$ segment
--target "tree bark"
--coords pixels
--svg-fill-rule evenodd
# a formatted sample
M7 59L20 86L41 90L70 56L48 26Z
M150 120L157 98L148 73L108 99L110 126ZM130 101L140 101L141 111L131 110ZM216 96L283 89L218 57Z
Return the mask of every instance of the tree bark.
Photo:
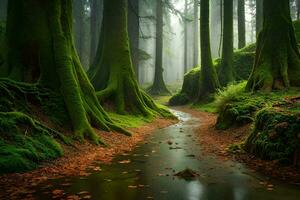
M245 47L246 43L246 35L245 18L245 0L238 0L238 48L240 49L244 47Z
M200 29L201 51L201 66L199 94L199 101L207 100L208 99L210 94L215 93L216 89L220 87L217 74L215 69L213 65L211 52L210 37L210 29L209 16L210 0L201 0L200 21Z
M233 65L233 0L224 0L224 6L223 4L224 11L223 30L222 55L221 64L219 72L219 79L220 83L222 86L226 86L226 85L234 80L232 65Z
M273 0L264 0L263 9L264 22L262 31L259 35L256 50L256 56L253 71L249 79L247 86L247 90L259 90L270 91L274 89L280 89L292 86L300 86L300 57L295 34L290 13L289 0L277 0L275 4Z
M194 49L193 54L194 52L193 61L193 66L195 67L199 65L199 10L199 0L194 0L194 41L193 45Z
M261 30L262 30L263 24L263 1L265 0L256 0L256 34L258 35Z
M10 0L8 6L8 13L6 41L6 55L5 64L1 66L0 75L18 81L40 84L53 90L62 95L71 120L76 137L82 139L86 137L97 143L99 140L92 128L92 125L107 131L111 129L128 133L128 132L120 128L113 123L98 102L95 91L87 77L80 63L79 58L73 43L72 24L72 0L46 0L40 1L36 0L26 1Z
M151 94L157 95L166 94L170 94L170 93L167 88L164 81L163 74L164 69L163 68L163 4L162 0L156 0L156 53L155 68L155 72L153 84L147 91Z
M128 29L130 45L131 54L132 62L134 69L135 74L138 81L139 81L139 28L140 30L139 21L139 0L128 0Z
M100 41L95 65L91 67L89 72L90 78L97 92L97 96L100 102L104 103L108 103L115 108L118 113L123 114L127 112L138 114L142 114L147 116L160 115L164 116L169 114L169 112L162 108L158 107L148 95L139 88L133 69L130 52L127 23L128 11L128 0L104 0L104 8L103 21Z

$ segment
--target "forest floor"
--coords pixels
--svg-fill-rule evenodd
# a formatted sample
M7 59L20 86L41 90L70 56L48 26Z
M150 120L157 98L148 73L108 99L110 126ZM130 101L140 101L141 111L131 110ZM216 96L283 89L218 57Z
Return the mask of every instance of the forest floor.
M16 174L11 174L0 176L0 199L15 199L21 194L29 194L33 193L32 189L39 184L51 179L56 179L67 176L87 176L91 173L101 171L98 163L110 163L115 156L129 154L134 148L139 146L140 143L145 142L154 130L167 127L177 122L176 120L161 119L157 119L152 122L144 125L138 128L129 129L134 133L132 137L127 137L123 135L115 133L108 133L97 131L109 147L97 146L87 143L83 144L77 143L73 146L64 146L65 156L50 163L46 163L38 169L31 172ZM232 128L224 131L214 129L217 118L216 114L200 111L186 106L184 107L176 107L175 109L191 114L195 118L199 119L200 123L197 132L198 141L201 145L201 149L208 154L216 155L218 159L226 161L231 160L238 162L244 163L251 169L272 178L279 179L289 183L300 185L300 172L296 169L292 167L282 166L275 162L265 161L257 158L244 152L233 152L229 150L232 145L242 143L249 133L251 129L251 124L246 125L239 128ZM165 104L169 97L156 98L160 103Z
M114 157L118 155L127 154L136 147L149 136L155 130L167 127L177 122L177 120L164 119L158 118L151 122L143 125L137 128L132 128L128 129L134 134L131 138L124 135L116 133L109 133L97 130L95 130L108 146L109 147L98 146L88 143L76 143L71 146L63 146L64 150L64 156L54 161L47 163L45 163L39 168L30 172L9 174L0 176L0 199L17 199L20 195L24 194L24 195L32 193L31 188L50 179L55 179L66 176L85 176L89 175L87 171L100 171L98 163L110 163Z
M215 126L217 119L217 115L212 113L205 112L189 108L190 107L182 107L178 109L184 112L186 112L197 118L202 122L197 131L198 135L199 141L204 152L215 155L220 159L225 161L231 159L245 164L251 169L268 177L272 178L293 184L300 185L300 171L292 166L284 166L275 161L270 161L262 160L256 157L245 152L232 152L229 148L233 145L242 143L248 135L251 129L251 123L238 128L231 128L227 130L217 130Z

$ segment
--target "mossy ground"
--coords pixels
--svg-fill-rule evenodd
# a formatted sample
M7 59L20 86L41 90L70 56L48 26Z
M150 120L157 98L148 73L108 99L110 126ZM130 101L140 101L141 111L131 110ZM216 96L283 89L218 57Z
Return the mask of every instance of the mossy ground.
M46 88L41 87L38 85L21 83L6 79L0 79L0 169L0 174L26 171L34 169L44 162L50 161L63 155L63 151L62 144L70 145L75 139L72 134L65 134L73 132L70 124L70 119L68 116L64 102L61 96ZM151 122L153 118L143 116L131 115L122 115L111 112L107 114L119 126L125 128L136 128Z
M300 161L293 158L297 158L300 147L300 88L291 88L288 90L275 91L271 93L265 92L259 92L253 93L245 92L245 82L231 85L219 92L216 96L214 101L208 104L196 105L193 107L203 110L207 109L209 111L218 113L216 128L221 129L226 129L234 127L239 127L250 123L254 124L253 129L249 130L249 134L243 145L233 145L235 152L239 151L238 146L250 153L255 155L263 159L276 160L282 163L287 163L289 164Z

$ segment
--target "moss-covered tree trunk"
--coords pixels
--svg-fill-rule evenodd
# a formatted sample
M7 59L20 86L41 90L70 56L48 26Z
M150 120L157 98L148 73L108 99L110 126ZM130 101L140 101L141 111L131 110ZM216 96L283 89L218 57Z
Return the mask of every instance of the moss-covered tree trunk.
M277 0L275 4L273 0L264 0L263 10L264 20L263 28L259 35L256 50L256 56L254 66L247 85L247 90L261 90L270 91L273 89L280 89L291 86L300 86L300 57L294 30L290 14L289 0Z
M245 15L245 0L238 0L238 48L240 49L244 47L245 47L246 43L246 32Z
M199 97L199 101L207 100L208 99L210 94L215 92L218 87L220 87L217 74L215 69L213 65L211 52L210 37L210 29L209 18L210 14L209 10L210 6L209 1L211 0L201 0L200 3L201 3L200 14L200 29L201 51L201 67Z
M155 71L153 84L148 90L149 93L155 95L170 94L170 93L167 88L164 81L163 74L164 69L163 68L163 8L164 8L162 0L156 0L156 46L155 67Z
M232 65L233 65L233 0L224 0L223 10L224 9L223 23L222 54L221 64L219 72L219 79L220 83L222 86L226 86L226 85L234 80Z
M23 82L37 83L56 91L62 95L72 123L75 135L81 139L87 137L97 142L98 140L92 128L92 125L108 131L112 129L122 131L119 127L115 126L104 111L99 103L94 89L83 70L74 46L72 30L72 0L30 0L24 1L10 0L9 5L7 22L5 63L0 67L0 76Z
M95 64L92 67L89 72L91 80L97 92L97 96L101 103L108 102L113 105L118 113L126 113L124 112L138 113L146 115L155 115L159 114L164 115L169 113L166 110L159 108L148 95L139 88L133 69L131 58L129 41L127 27L127 16L128 4L127 0L104 0L104 11L101 35Z

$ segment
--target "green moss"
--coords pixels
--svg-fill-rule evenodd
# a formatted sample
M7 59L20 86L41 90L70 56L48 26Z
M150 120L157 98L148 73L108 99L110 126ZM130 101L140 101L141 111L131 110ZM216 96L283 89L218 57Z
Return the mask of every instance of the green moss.
M273 160L277 160L282 163L286 163L291 164L293 161L293 157L296 152L300 149L300 137L299 133L300 127L300 112L291 112L277 108L268 107L258 112L255 119L255 125L253 130L249 136L245 143L245 149L249 152L253 154L258 156L263 159Z
M108 113L112 120L118 125L125 128L136 128L144 125L147 123L151 122L154 119L152 118L148 118L144 116L134 115L122 115L115 113Z
M39 163L46 160L50 160L58 157L64 154L60 145L56 140L57 139L63 140L61 139L65 138L57 132L43 125L29 116L19 112L0 112L0 174L7 173L16 172L20 172L33 169L37 167Z

